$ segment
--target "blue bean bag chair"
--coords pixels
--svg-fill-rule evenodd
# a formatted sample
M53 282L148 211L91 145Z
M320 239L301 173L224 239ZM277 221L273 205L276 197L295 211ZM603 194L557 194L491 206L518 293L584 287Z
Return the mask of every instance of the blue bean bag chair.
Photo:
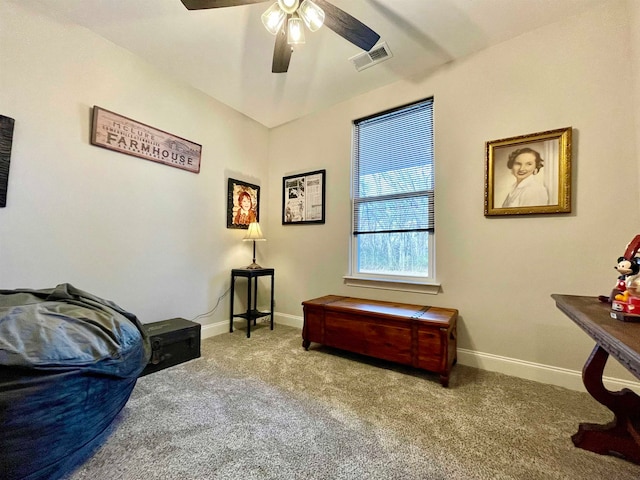
M0 478L4 480L49 480L61 478L85 461L108 435L109 427L129 398L137 379L150 357L149 341L138 319L115 304L78 289L69 284L61 284L54 288L41 290L0 290Z

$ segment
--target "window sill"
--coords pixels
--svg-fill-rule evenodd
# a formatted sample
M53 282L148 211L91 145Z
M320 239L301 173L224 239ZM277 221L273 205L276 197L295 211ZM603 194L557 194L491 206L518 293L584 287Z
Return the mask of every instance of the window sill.
M441 287L440 283L433 282L418 282L398 280L393 280L377 278L376 279L348 276L343 276L344 282L347 286L402 291L407 292L429 294L439 294Z

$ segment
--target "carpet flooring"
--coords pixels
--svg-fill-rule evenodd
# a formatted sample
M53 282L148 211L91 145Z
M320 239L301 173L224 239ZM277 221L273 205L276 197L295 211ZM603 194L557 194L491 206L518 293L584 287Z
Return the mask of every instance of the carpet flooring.
M437 375L312 344L309 352L302 349L300 329L277 325L272 332L266 323L254 327L250 340L238 324L235 332L206 339L202 341L202 357L140 378L127 405L112 425L110 435L94 455L67 478L71 480L339 479L422 480L440 479L499 480L591 479L613 480L640 479L640 466L614 457L597 455L574 447L570 438L581 421L605 423L612 419L611 413L585 393L458 365L453 368L449 389L441 386Z

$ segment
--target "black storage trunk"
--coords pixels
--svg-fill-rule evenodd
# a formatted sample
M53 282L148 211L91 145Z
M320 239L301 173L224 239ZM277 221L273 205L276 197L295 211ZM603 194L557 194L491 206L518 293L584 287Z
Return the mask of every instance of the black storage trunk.
M167 320L142 325L148 334L152 350L151 358L140 376L155 372L162 369L200 357L201 353L201 324L181 318L175 318Z

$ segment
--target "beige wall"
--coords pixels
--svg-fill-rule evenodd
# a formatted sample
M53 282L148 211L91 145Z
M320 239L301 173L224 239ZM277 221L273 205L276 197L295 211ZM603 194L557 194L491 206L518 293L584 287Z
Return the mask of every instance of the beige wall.
M241 241L245 231L226 229L227 176L259 184L266 182L266 151L268 144L268 129L177 80L168 78L126 51L84 29L49 19L14 3L0 2L0 113L16 119L6 208L0 209L0 288L46 288L65 282L110 299L138 315L144 323L178 316L192 318L211 309L220 295L229 288L229 268L250 263L251 245ZM196 174L89 145L91 108L94 104L203 145L201 172ZM201 323L223 322L228 316L228 304L223 302L213 316L200 319ZM262 216L266 221L269 211L263 206Z
M428 76L394 84L343 103L335 107L273 130L270 137L269 202L270 259L278 274L277 310L292 318L302 316L300 301L329 293L459 308L460 314L459 345L462 350L461 361L564 385L567 373L575 385L580 382L578 373L593 345L589 337L555 308L551 293L587 295L607 294L617 279L612 265L638 230L638 158L634 140L634 106L630 100L634 86L630 64L630 27L626 2L615 2L582 16L562 20L449 65ZM350 214L351 121L357 118L430 96L435 97L437 277L443 286L438 296L344 286L342 276L347 274ZM483 211L485 141L571 126L574 130L574 205L572 214L531 217L484 218ZM281 226L279 216L282 176L326 167L328 187L325 226ZM608 375L633 380L623 368L614 366ZM376 74L374 68L362 74Z
M391 85L270 131L214 100L158 72L134 56L82 28L49 19L16 3L0 2L0 113L16 118L7 208L0 209L0 288L43 288L66 282L114 300L147 322L177 316L191 318L212 308L229 286L229 269L250 262L251 246L240 241L244 231L226 229L226 181L229 176L262 185L261 225L269 241L258 245L259 262L276 268L276 320L296 324L302 317L301 300L332 293L452 307L460 309L460 362L569 386L580 384L579 371L593 345L587 336L557 310L549 296L553 292L589 295L607 293L615 282L614 261L638 230L638 164L640 87L638 41L639 3L620 0L576 18L569 18L449 65L431 75ZM350 219L351 120L428 96L435 96L437 183L437 273L444 290L436 296L344 286L342 278L347 272ZM572 215L506 218L483 217L484 141L569 126L574 128L574 206ZM90 109L95 104L204 145L202 171L197 175L89 145ZM326 168L328 186L325 225L281 226L282 176ZM227 296L212 316L199 320L216 331L225 331L229 304ZM613 365L607 374L624 380L632 380L623 368ZM361 74L374 74L383 64Z
M634 83L634 92L633 100L635 112L640 112L640 2L633 0L627 0L630 14L630 30L631 38L630 42L631 56L631 61ZM636 150L640 154L640 114L636 113L635 118L635 128ZM640 189L637 194L640 196Z

